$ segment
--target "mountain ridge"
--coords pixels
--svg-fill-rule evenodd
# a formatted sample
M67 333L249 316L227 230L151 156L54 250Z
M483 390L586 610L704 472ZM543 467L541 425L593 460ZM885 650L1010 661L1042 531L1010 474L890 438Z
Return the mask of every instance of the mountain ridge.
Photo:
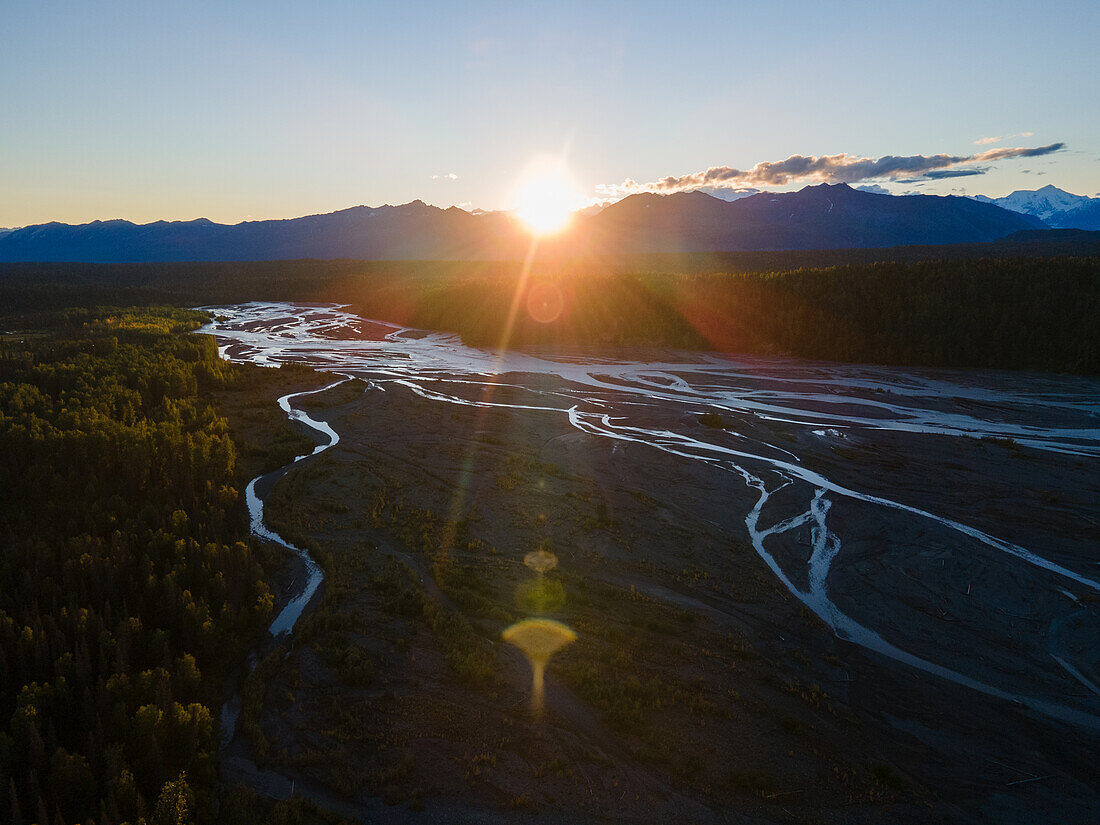
M541 253L563 257L587 254L869 248L905 245L988 242L1021 230L1045 228L1041 219L970 198L926 195L900 197L856 190L845 184L821 184L790 193L761 192L729 201L700 191L669 194L638 193L596 211L576 214L568 230L539 240ZM402 205L360 206L302 217L220 224L205 218L139 224L119 219L75 225L53 222L17 229L0 236L0 262L140 263L145 262L322 259L414 260L419 259L484 260L521 258L531 249L531 238L515 216L501 212L472 213L457 207L440 208L418 199Z

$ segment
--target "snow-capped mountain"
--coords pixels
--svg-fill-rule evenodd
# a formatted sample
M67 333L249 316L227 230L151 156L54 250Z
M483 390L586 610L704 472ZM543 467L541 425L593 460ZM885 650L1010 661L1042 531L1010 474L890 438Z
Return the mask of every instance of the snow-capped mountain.
M1017 190L1006 196L999 198L992 198L982 195L973 196L975 200L996 205L1020 213L1034 216L1055 228L1100 229L1100 198L1092 198L1067 192L1052 185L1048 185L1036 190Z
M762 190L750 187L746 187L735 189L707 186L703 186L691 191L701 192L723 201L731 202L757 194L759 194Z

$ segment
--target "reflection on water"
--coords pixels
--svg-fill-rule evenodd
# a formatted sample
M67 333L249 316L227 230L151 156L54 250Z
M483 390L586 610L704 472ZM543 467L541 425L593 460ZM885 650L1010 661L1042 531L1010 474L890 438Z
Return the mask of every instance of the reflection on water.
M541 715L543 709L544 677L545 668L551 657L560 649L576 640L576 633L565 625L550 619L539 618L523 620L506 629L502 635L503 639L519 648L525 655L532 669L532 711L536 716Z

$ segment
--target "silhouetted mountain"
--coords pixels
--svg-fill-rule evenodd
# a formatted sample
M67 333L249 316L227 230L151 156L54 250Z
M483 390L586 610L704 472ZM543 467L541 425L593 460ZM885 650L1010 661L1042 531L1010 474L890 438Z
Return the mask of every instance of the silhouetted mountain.
M860 248L988 242L1020 230L1045 227L1041 220L968 198L931 196L891 196L855 190L843 184L823 184L792 193L761 193L730 202L699 192L668 195L642 194L630 196L601 210L575 215L571 229L541 243L547 255L625 253ZM531 240L512 216L498 212L473 214L457 208L441 209L416 201L401 206L361 207L302 218L223 225L205 219L137 225L121 219L73 226L56 223L25 227L0 238L0 261L142 262L319 259L493 259L523 257Z
M857 248L928 244L988 242L1019 230L1044 227L1040 220L966 198L949 196L891 196L855 190L844 184L823 184L792 193L762 193L728 203L701 193L685 193L666 196L636 195L612 205L591 220L593 236L597 242L624 252L709 251Z
M512 256L512 249L497 246L515 238L520 233L510 218L499 213L475 215L458 208L442 209L417 201L399 206L356 207L332 213L292 219L246 222L234 225L218 224L205 219L139 225L124 220L98 221L81 225L54 223L27 227L0 238L0 260L13 261L144 262L189 261L276 260L309 258L400 259L455 259Z
M1100 199L1069 193L1050 184L1035 190L1017 190L1006 196L994 199L982 195L974 196L975 200L1000 206L1009 210L1038 217L1051 227L1090 230L1100 230Z
M1060 225L1078 229L1095 231L1100 229L1100 198L1092 198L1089 203L1062 217L1059 221Z

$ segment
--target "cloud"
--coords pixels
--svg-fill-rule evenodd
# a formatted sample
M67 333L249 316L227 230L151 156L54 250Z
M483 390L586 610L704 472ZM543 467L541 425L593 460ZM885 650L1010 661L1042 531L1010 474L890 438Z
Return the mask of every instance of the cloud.
M1029 148L1006 148L989 150L971 157L971 161L991 161L1009 158L1036 157L1051 154L1061 150L1065 147L1064 143L1060 142L1043 147Z
M1027 138L1033 136L1033 132L1029 131L1027 131L1001 137L983 137L974 141L974 145L986 145L998 143L1004 140L1016 138Z
M617 184L601 184L596 187L597 195L603 198L618 198L643 191L665 194L711 187L718 189L740 189L752 186L778 186L801 182L854 183L876 179L913 180L981 174L985 169L954 170L954 167L1025 157L1035 157L1054 153L1064 148L1064 142L1041 147L999 148L964 156L942 154L869 158L843 154L819 156L794 155L782 161L762 162L747 170L724 166L681 176L668 176L645 184L629 179ZM954 174L944 174L942 170L952 170Z
M855 188L861 191L868 192L874 194L880 194L891 195L892 193L884 187L876 184L866 184L864 185L860 185Z
M988 170L987 168L977 168L973 169L957 169L935 170L930 171L916 178L904 179L898 181L907 183L922 180L933 180L972 176L985 174Z
M458 178L457 174L453 173L449 173L442 175L434 174L430 177L434 180L444 179L447 180L457 180Z

